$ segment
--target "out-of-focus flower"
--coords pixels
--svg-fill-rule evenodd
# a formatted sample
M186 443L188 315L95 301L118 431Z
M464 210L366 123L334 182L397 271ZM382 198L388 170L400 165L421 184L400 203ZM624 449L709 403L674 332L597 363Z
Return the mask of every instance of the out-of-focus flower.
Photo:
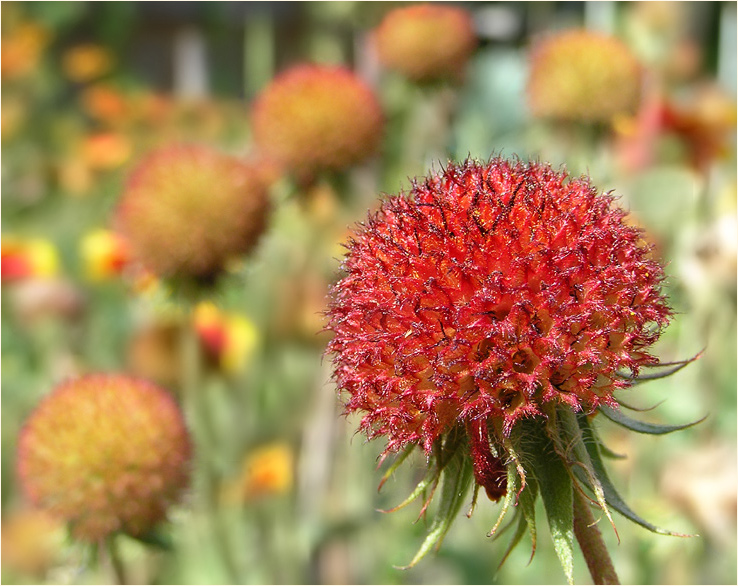
M659 156L657 144L663 132L664 98L658 90L651 90L643 99L639 107L638 112L634 114L624 113L617 114L612 120L612 128L614 132L614 141L616 153L623 170L627 172L635 172L657 162Z
M252 322L240 314L223 312L210 302L201 302L195 308L193 316L194 326L207 353L225 372L233 374L241 372L246 368L259 341L259 332Z
M284 72L272 81L256 100L252 109L252 119L254 139L260 150L267 156L273 158L288 169L300 173L308 173L323 169L341 169L361 161L374 154L380 142L383 126L383 116L378 100L370 88L353 73L345 68L313 65L301 65Z
M20 25L9 33L4 33L0 42L0 70L2 78L7 80L22 77L34 71L38 64L41 56L49 41L49 32L36 23L27 22Z
M3 516L1 533L2 551L2 565L4 571L10 571L37 577L42 577L56 561L61 548L64 536L63 525L56 519L43 510L27 508Z
M346 398L346 413L361 414L360 428L369 438L386 437L388 453L420 445L429 459L429 473L419 488L441 485L444 505L414 563L442 538L473 479L494 502L505 496L505 509L534 482L531 504L539 492L548 506L568 491L566 524L571 524L572 478L584 478L583 485L591 487L604 514L622 502L613 498L606 500L585 444L598 441L585 414L603 413L633 430L634 424L622 413L614 392L630 387L642 369L660 364L648 351L670 319L671 310L660 290L664 274L638 230L624 223L626 212L615 205L612 195L599 194L586 178L573 178L546 165L494 158L489 162L448 163L444 171L412 182L412 192L390 197L354 231L343 265L345 276L332 288L327 329L335 335L326 349L334 359L334 379ZM580 508L574 501L575 515L591 518L586 501ZM571 581L571 558L563 557L561 563Z
M531 56L531 69L527 87L530 109L535 116L586 122L608 121L617 114L634 111L640 99L642 67L627 46L616 38L602 34L583 30L572 30L554 35L537 43L534 47Z
M120 375L90 375L61 384L39 404L26 422L19 439L18 472L26 497L58 518L69 521L73 535L82 540L99 541L114 532L121 531L134 535L142 535L164 520L168 508L180 498L188 483L191 449L189 437L180 410L169 394L149 382Z
M114 169L122 165L132 156L133 148L130 139L123 134L114 132L102 132L90 135L85 138L82 144L82 156L84 161L92 168L96 170L105 170Z
M103 229L96 229L85 234L80 244L80 251L87 277L93 281L101 281L120 275L129 260L128 248L124 239L117 233Z
M84 111L90 116L95 119L113 126L125 123L130 119L130 104L128 99L122 92L107 84L98 83L85 89L81 94L81 100Z
M674 133L684 142L688 149L691 164L698 170L705 171L713 160L725 155L729 151L730 140L735 134L737 117L736 110L736 101L717 85L712 84L700 86L688 101L678 102L674 100L666 103L663 112L663 123L665 131Z
M56 247L50 241L40 238L34 238L26 239L14 236L3 236L1 248L2 252L1 266L2 282L12 282L32 278L51 278L57 275L59 270L59 259Z
M139 329L132 335L127 352L127 370L136 376L147 379L166 386L179 386L181 377L181 362L179 348L182 327L176 320L167 320L149 324Z
M3 141L9 140L17 136L19 131L27 119L28 107L24 99L17 97L7 97L3 96L2 105L0 108L0 129L1 137Z
M99 45L89 43L73 47L65 52L62 59L62 67L65 74L71 81L81 83L88 82L98 78L106 74L111 70L113 63L113 58L110 52L105 48Z
M221 272L229 259L251 251L266 228L269 206L268 194L257 170L237 159L206 147L192 145L164 148L148 154L138 165L129 178L117 210L117 227L129 243L133 258L160 277L210 282Z
M451 6L436 3L415 5L396 9L388 13L374 33L374 42L381 63L415 81L432 81L442 79L458 79L462 76L468 60L476 47L477 41L471 17L465 10Z
M246 500L271 495L278 495L287 493L293 487L294 463L292 447L285 443L275 443L264 446L253 451L245 458L239 484L241 493Z

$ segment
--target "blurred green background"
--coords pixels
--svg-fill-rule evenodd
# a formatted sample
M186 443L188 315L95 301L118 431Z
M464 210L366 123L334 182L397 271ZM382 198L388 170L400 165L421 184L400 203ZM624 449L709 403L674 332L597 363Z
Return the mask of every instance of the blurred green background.
M505 543L485 537L499 513L494 503L482 502L470 520L461 514L438 552L407 572L394 568L410 561L427 531L416 504L389 515L377 511L399 504L422 476L424 461L418 456L378 492L377 460L384 446L355 435L356 418L344 418L330 376L321 316L329 283L336 280L347 228L377 203L380 192L395 193L448 158L489 157L492 153L564 164L572 174L588 173L600 190L615 190L667 265L666 289L676 315L656 348L663 361L687 358L706 348L700 359L673 377L646 384L621 396L642 407L663 403L641 416L653 422L682 423L709 415L699 426L664 437L634 436L604 422L599 425L606 444L628 458L612 462L612 478L633 508L653 524L700 537L679 538L654 535L617 517L620 544L606 522L601 528L623 583L736 584L736 4L732 2L455 2L472 14L480 43L459 86L419 87L376 66L367 36L388 11L407 2L2 2L2 580L6 583L105 583L113 579L106 563L92 563L88 549L67 539L62 529L26 504L15 480L17 434L34 405L62 379L85 372L122 371L150 378L177 393L180 383L175 330L199 324L152 284L115 269L111 215L129 168L151 147L181 140L203 142L240 156L250 155L249 104L277 72L302 61L346 64L375 87L388 121L380 157L295 197L277 185L273 220L255 255L236 268L200 315L216 321L232 344L218 355L202 347L209 366L200 390L212 432L198 449L219 482L220 506L212 515L184 502L173 510L166 531L172 545L166 551L123 539L121 552L132 583L560 583L564 580L544 525L533 562L526 538L498 572ZM679 124L648 126L647 108L590 132L534 119L525 105L531 44L542 35L577 26L617 35L639 57L658 89L654 99L679 113ZM583 559L575 560L577 583L590 581ZM12 272L19 257L28 260L29 271ZM204 482L197 468L193 494Z

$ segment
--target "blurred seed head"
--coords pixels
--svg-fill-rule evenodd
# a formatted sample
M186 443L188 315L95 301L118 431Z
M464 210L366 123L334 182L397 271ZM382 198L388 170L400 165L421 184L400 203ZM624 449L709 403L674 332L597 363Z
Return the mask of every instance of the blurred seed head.
M553 35L536 43L531 54L531 67L527 89L530 109L535 116L572 121L599 122L609 121L616 114L632 112L638 105L641 95L641 66L627 46L615 37L583 30L572 30Z
M118 530L137 536L144 534L165 518L168 507L179 500L189 481L191 449L189 437L179 408L168 393L148 382L120 375L94 374L62 383L38 405L25 424L19 440L18 473L25 494L31 502L70 524L73 535L81 540L98 541Z
M298 174L307 174L326 169L339 170L362 161L376 152L382 136L384 119L378 100L369 86L352 72L342 67L311 65L300 65L283 72L266 87L253 104L251 116L254 139L259 149L289 170Z
M373 41L380 61L385 67L396 71L417 82L426 82L446 79L459 80L462 76L467 63L477 45L477 41L471 16L465 10L447 5L433 3L415 5L396 9L388 13L374 32Z
M201 281L210 281L220 273L231 258L251 252L266 227L269 207L268 192L258 169L235 158L201 146L175 146L151 152L139 163L130 176L117 210L117 227L129 243L133 258L160 277Z

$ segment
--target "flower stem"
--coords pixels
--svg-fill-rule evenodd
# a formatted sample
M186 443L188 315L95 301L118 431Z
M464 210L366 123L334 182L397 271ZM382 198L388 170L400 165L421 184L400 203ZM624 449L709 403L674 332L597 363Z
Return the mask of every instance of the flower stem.
M181 339L181 354L183 374L183 395L191 423L195 443L197 467L201 474L202 490L199 503L200 509L209 524L209 529L221 555L225 570L230 580L235 583L239 582L237 564L233 558L227 527L219 509L218 488L220 478L215 462L217 435L211 421L207 393L203 390L202 369L198 336L192 324L186 323L182 326Z
M125 568L119 553L115 540L115 535L112 535L107 538L105 543L114 579L113 583L123 585L127 584Z
M593 580L594 584L620 584L619 580L591 510L590 505L582 494L574 490L574 532Z

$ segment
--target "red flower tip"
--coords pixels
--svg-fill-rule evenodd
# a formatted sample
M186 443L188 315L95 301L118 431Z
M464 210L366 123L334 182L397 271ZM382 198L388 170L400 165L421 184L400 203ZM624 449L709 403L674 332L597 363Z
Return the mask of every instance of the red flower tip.
M631 385L623 371L638 372L640 367L657 362L647 351L670 318L670 309L660 291L663 268L652 259L638 229L624 223L625 214L608 194L599 194L586 178L573 178L546 165L494 159L486 164L470 160L414 182L410 193L391 196L354 233L343 265L346 275L332 288L328 328L335 334L326 351L334 354L334 377L347 396L346 411L362 413L360 428L371 438L386 435L390 452L418 442L429 455L435 440L458 424L466 425L477 480L493 499L505 493L504 468L489 452L486 430L506 437L520 418L544 415L548 404L564 404L576 411L592 411L601 405L617 406L612 391Z

